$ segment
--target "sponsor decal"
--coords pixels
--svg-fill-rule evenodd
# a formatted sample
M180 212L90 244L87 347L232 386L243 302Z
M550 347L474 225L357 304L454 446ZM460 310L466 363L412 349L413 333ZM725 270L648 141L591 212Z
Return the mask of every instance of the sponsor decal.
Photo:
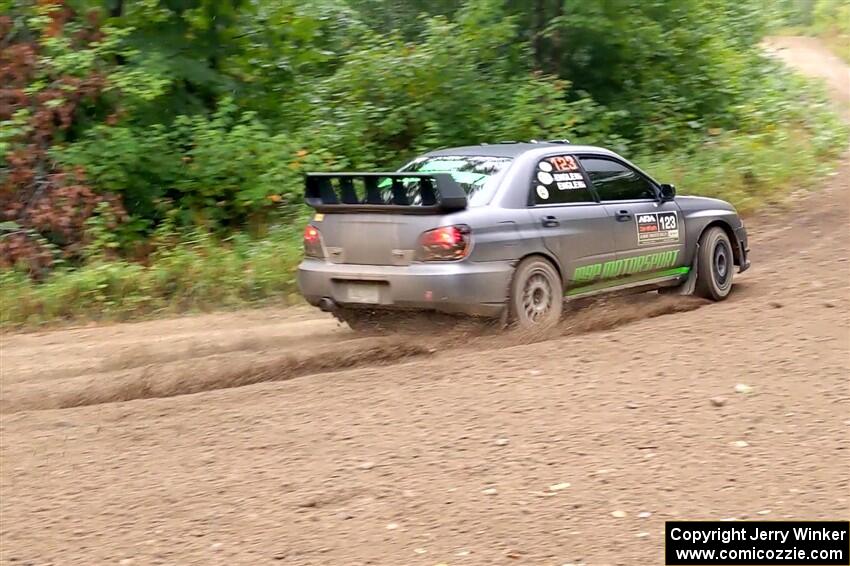
M601 278L605 279L625 276L633 274L660 270L675 266L678 255L679 249L655 253L577 267L571 281L578 283L586 282Z
M541 171L547 172L551 172L552 170L552 164L547 161L541 161L538 165L538 166Z
M552 174L544 171L539 171L537 174L538 181L544 185L550 185L554 180Z
M673 211L662 212L640 213L636 215L636 220L638 245L653 245L660 244L675 243L679 241L679 225L677 212Z
M322 213L316 213L314 216L313 220L317 222L321 222L324 218L324 214Z
M548 190L545 186L539 185L536 187L537 196L543 200L547 200L549 198L550 194Z

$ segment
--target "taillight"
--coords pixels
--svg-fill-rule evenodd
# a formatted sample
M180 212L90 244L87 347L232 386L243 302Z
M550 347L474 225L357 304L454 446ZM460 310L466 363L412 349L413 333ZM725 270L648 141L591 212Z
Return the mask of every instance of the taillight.
M434 229L424 232L420 237L418 258L422 261L450 261L462 259L468 255L471 245L471 229L465 225L454 225Z
M305 256L317 258L323 258L324 256L321 234L319 230L314 226L309 224L305 227L303 240Z

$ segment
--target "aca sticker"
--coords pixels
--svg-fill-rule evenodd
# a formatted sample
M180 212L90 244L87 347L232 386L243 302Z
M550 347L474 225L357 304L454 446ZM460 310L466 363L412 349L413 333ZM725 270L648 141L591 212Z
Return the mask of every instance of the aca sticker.
M674 211L667 212L638 213L636 216L637 220L637 231L638 245L652 245L668 243L674 243L679 241L678 213Z
M549 199L550 194L548 190L545 186L541 185L538 185L536 189L537 194L540 199L545 200Z
M551 172L552 170L552 164L547 161L541 161L538 165L539 169L542 171L547 172Z

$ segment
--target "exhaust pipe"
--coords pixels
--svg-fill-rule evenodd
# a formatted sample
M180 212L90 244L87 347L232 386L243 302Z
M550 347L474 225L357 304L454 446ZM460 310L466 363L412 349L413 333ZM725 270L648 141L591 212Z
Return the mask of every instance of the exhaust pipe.
M322 297L319 301L317 306L319 307L321 311L331 313L337 310L337 305L333 299L326 297Z

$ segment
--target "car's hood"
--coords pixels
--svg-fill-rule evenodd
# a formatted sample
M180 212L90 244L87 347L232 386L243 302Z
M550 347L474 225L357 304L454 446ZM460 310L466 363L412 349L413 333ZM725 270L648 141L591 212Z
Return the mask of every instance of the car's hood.
M711 209L712 210L727 210L732 212L736 212L735 208L728 202L718 199L706 197L692 196L676 196L675 201L683 211L695 211Z

